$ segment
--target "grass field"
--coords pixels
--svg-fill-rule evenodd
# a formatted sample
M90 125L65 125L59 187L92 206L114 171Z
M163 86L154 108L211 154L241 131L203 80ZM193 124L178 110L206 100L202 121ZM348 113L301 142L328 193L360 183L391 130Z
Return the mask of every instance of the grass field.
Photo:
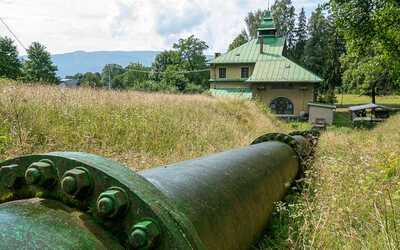
M21 85L0 81L0 160L25 154L63 150L91 152L117 160L137 170L192 158L237 147L248 145L254 138L265 133L303 128L301 124L287 125L277 121L255 103L235 99L215 98L199 95L192 96L122 92L97 91L92 89L62 90L55 87ZM277 204L277 210L263 240L255 248L262 249L400 249L400 135L399 131L400 117L396 116L372 131L335 128L322 135L314 168L308 173L303 193L292 192L286 200Z
M400 116L396 116L373 130L353 130L348 128L334 129L322 135L313 169L308 173L307 184L300 196L292 194L285 203L279 203L277 212L274 217L270 228L261 244L260 249L400 249L400 135L399 130Z
M367 96L351 95L337 95L337 108L335 116L334 127L352 127L351 117L349 112L348 107L356 105L359 105L371 103L371 97ZM400 96L377 96L377 104L385 105L396 108L400 108Z
M198 95L189 96L160 94L150 94L135 92L112 92L92 89L64 90L55 87L16 85L8 85L3 83L0 89L0 158L7 158L25 154L54 151L81 151L98 154L124 163L137 170L192 158L233 148L247 145L260 135L273 131L281 131L287 129L282 123L269 118L267 113L260 110L256 104L236 99L219 99Z
M337 105L341 106L346 107L353 105L355 105L366 104L371 103L371 97L369 96L349 95L351 94L342 95L338 94L337 97ZM393 106L400 106L400 96L377 96L376 101L379 104Z

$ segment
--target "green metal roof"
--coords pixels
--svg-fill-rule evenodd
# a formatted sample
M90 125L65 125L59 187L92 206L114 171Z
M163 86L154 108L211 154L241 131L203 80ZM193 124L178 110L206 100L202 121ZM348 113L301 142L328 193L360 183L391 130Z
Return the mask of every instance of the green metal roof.
M260 53L260 45L257 39L254 39L243 45L235 49L234 49L227 53L216 58L209 63L214 64L227 64L250 63L256 63L261 55L261 57L278 57L282 55L285 41L285 39L281 37L264 37L264 47L263 54Z
M268 58L260 60L257 62L253 73L247 82L318 82L322 81L319 77L286 58L282 56L281 57L272 59Z
M263 21L262 21L259 29L257 30L271 30L276 29L276 28L275 24L273 20L272 13L269 11L268 10L266 14L263 18Z
M245 99L251 99L252 97L252 90L249 88L226 88L224 89L211 89L211 94L214 96L226 96L237 97Z

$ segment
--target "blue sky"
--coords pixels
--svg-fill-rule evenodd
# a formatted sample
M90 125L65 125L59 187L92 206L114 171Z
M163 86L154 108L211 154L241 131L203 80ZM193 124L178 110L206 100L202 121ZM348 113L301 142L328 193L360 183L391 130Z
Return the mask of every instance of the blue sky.
M210 47L209 54L217 51L224 52L232 40L244 27L243 20L249 11L267 7L268 0L127 0L0 0L0 15L13 29L25 45L29 45L32 41L39 41L47 46L48 50L52 53L60 53L81 50L89 51L106 50L160 50L169 49L176 40L193 34L206 42ZM297 10L304 6L308 15L320 3L325 0L292 0ZM4 27L0 25L0 35L11 36ZM23 50L19 47L21 54Z

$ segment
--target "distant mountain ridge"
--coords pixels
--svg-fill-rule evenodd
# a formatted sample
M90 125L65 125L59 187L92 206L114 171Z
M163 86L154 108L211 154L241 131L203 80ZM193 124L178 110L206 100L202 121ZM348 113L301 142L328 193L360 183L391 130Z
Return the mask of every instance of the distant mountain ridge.
M56 54L52 55L53 62L57 65L58 69L58 75L62 78L69 75L73 75L77 73L94 72L100 72L106 64L115 63L125 67L130 63L141 63L146 66L151 66L156 57L162 51L98 51L92 52L78 51L73 52L61 54Z

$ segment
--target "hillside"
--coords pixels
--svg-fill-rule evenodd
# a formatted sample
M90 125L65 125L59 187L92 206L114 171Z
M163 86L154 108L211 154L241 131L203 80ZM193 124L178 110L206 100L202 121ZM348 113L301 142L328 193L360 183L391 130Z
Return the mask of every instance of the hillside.
M52 59L54 63L58 66L58 74L60 77L64 77L67 75L73 75L77 73L94 72L101 72L102 68L107 64L116 63L114 64L119 64L125 67L130 63L135 63L139 62L146 66L151 66L155 58L160 52L156 51L101 51L93 52L78 51L69 53L61 54L56 54L52 55Z
M186 96L182 95L150 94L135 92L112 92L92 89L64 90L56 87L13 85L3 85L0 89L0 139L0 155L5 158L38 152L60 151L85 151L105 156L127 164L135 169L139 169L179 161L247 145L258 136L273 131L280 131L283 125L268 118L254 103L233 99L220 99L199 95Z

